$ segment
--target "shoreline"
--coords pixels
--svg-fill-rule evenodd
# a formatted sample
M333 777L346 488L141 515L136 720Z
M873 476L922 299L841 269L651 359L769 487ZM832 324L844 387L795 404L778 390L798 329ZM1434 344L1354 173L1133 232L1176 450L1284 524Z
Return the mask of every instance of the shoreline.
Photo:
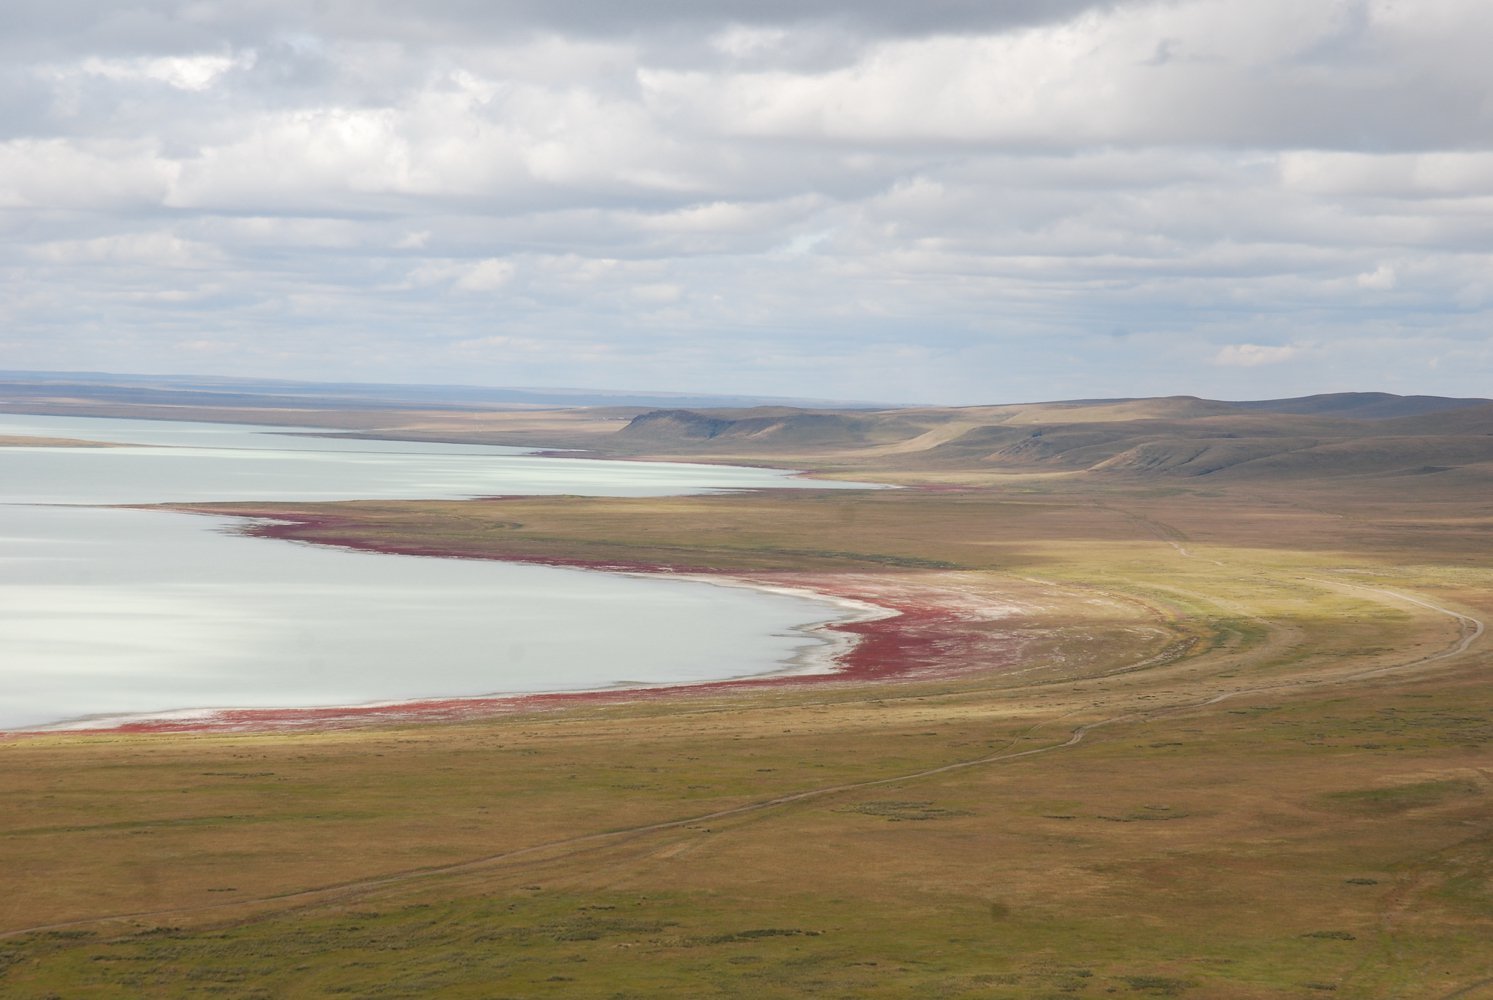
M837 607L848 614L805 624L796 630L823 644L805 649L775 671L694 683L616 686L598 689L521 694L460 696L320 707L180 709L149 714L80 719L0 733L7 738L66 735L233 733L330 730L386 724L472 721L486 717L552 710L572 706L683 699L695 695L831 683L874 683L958 673L971 668L959 625L972 617L948 591L897 579L893 574L828 574L820 572L724 573L705 568L638 561L622 562L539 556L490 556L442 550L436 547L388 545L348 535L305 538L305 530L335 526L336 518L314 514L235 513L183 505L172 510L245 520L244 535L374 552L543 565L652 577L662 577L804 597ZM1015 607L987 602L978 618L986 620L1007 616ZM1007 666L1015 657L1015 649L1005 649L1006 656L980 657L981 667Z

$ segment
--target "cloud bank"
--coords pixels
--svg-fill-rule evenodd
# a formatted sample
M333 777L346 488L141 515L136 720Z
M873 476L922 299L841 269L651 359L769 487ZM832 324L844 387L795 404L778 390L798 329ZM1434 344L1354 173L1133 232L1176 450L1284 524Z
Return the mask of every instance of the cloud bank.
M9 293L0 304L0 367L239 373L265 376L599 386L954 402L1187 392L1235 398L1347 389L1486 394L1493 353L1489 335L1493 264L1493 65L1480 50L1493 32L1493 7L1475 0L1389 0L943 3L593 2L262 2L22 3L0 38L0 264Z

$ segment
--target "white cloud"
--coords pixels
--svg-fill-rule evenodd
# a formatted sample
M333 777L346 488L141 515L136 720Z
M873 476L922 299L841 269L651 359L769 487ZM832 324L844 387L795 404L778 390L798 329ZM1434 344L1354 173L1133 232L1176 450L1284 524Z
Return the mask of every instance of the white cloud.
M739 60L768 56L781 50L792 41L792 35L786 27L767 27L732 24L710 38L708 44L721 53Z
M1361 273L1355 279L1358 286L1362 288L1377 291L1386 291L1394 289L1398 282L1396 271L1393 267L1387 264L1380 264L1374 271Z
M679 285L665 283L638 284L631 289L632 296L640 302L656 305L667 305L678 301L683 295L683 290Z
M546 345L536 338L495 335L458 341L454 346L456 350L462 354L473 358L506 357L516 354L526 354L530 355L543 352Z
M1214 357L1214 364L1229 367L1253 367L1283 363L1296 357L1302 352L1299 347L1286 345L1272 346L1244 343L1224 345Z
M1305 150L1287 152L1280 157L1281 177L1286 186L1318 195L1399 197L1451 197L1460 199L1493 195L1493 151L1447 151L1395 154Z
M220 263L223 257L217 247L184 239L168 232L147 232L117 235L84 240L55 241L36 245L29 249L30 257L53 264L98 264L102 263L173 268L202 268Z
M165 83L180 90L201 91L212 86L231 69L252 67L255 58L252 52L235 56L213 55L178 56L126 59L106 59L91 57L84 60L80 67L82 73L118 81L150 80Z
M179 169L177 164L161 156L150 142L77 142L58 139L34 139L22 138L0 143L0 207L46 211L62 209L102 210L159 205L172 185Z
M477 292L493 291L503 287L511 282L516 271L515 266L509 261L497 259L488 259L479 262L469 268L454 282L454 287L464 291Z

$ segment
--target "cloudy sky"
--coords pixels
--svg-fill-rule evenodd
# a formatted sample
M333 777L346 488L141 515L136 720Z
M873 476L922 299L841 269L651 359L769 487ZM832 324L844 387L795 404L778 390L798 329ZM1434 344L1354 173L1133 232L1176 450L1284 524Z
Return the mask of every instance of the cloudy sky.
M1249 399L1351 389L1490 396L1493 381L1493 5L1484 0L859 0L423 0L8 0L0 46L0 367L720 392L952 403L1180 393Z

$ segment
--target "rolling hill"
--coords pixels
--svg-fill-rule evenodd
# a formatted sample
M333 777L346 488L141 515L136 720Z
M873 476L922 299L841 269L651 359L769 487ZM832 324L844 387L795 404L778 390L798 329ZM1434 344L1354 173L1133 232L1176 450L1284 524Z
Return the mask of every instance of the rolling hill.
M982 407L813 412L781 407L739 410L652 410L638 414L608 438L591 445L605 452L841 464L871 469L893 461L902 469L1018 473L1089 473L1145 478L1228 478L1424 474L1460 469L1493 470L1493 402L1486 400L1396 396L1380 393L1349 393L1291 399L1235 403L1183 397L1137 400L1099 400Z

